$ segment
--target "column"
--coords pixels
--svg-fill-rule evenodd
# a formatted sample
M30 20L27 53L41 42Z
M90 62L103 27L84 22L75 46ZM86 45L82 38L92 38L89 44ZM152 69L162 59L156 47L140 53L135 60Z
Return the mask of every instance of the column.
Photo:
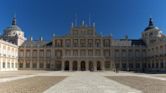
M164 57L163 64L164 69L166 72L166 59Z
M73 64L72 63L74 62L70 61L69 62L69 71L73 71Z
M26 62L27 61L23 60L23 68L21 69L26 69Z
M33 69L32 64L33 64L32 55L33 51L32 53L33 50L31 48L30 53L31 54L27 56L31 56L27 59L31 58L30 59L30 69Z
M44 49L44 54L43 65L44 65L43 69L47 69L46 68L45 62L46 63L47 51L48 50Z
M2 61L3 63L1 55L0 58L0 72L2 67ZM0 53L3 53L1 51L0 49Z
M23 61L25 64L26 60L24 59L28 58L24 55L26 55L26 50L24 48L23 53L24 53L22 59L23 57ZM18 62L19 64L19 59ZM18 66L17 68L19 68Z
M103 72L105 69L105 65L104 67L105 61L102 62L101 60L102 70Z
M30 60L30 69L34 69L32 67L32 60Z
M40 56L39 57L40 53L39 54L40 50L38 49L37 49L37 69L39 69L39 58Z
M89 71L89 62L87 62L89 61L85 62L86 66L86 71Z
M62 61L62 64L61 67L62 65L61 70L64 71L64 61Z
M81 62L79 60L77 66L78 64L77 69L79 72L81 69L81 63L80 65Z
M44 60L44 69L46 69L46 62L48 61Z
M97 71L97 65L95 60L93 63L94 69L94 71Z

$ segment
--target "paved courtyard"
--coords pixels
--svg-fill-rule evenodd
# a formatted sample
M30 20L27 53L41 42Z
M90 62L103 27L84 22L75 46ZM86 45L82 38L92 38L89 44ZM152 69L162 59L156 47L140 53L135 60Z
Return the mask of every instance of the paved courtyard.
M115 73L110 71L100 72L87 72L89 71L82 72L76 71L78 72L72 72L52 71L15 71L13 72L0 72L0 93L166 93L166 81L165 74L147 74L133 73L125 72Z

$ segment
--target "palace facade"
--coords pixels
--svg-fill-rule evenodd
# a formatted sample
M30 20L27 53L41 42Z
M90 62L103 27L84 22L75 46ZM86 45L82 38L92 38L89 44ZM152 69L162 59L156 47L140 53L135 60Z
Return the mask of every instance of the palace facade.
M149 24L142 33L142 39L130 39L126 36L122 39L113 39L111 35L105 36L97 33L96 30L95 24L91 25L88 25L83 22L78 26L72 24L71 28L68 34L61 36L54 35L51 41L45 41L42 37L38 40L33 40L33 38L27 39L24 36L24 32L17 25L15 16L12 21L12 25L4 30L4 34L1 37L2 41L13 47L15 51L12 53L16 52L19 54L14 56L16 58L14 62L18 62L18 66L14 65L20 70L52 70L59 71L57 70L68 71L96 71L113 70L136 71L146 72L153 71L162 71L162 72L166 71L166 37L160 30L160 29L155 26L151 18L149 20ZM5 57L7 61L3 61L4 57L2 54L0 62L1 63L0 67L7 69L13 66L8 66L9 60L10 58ZM2 53L11 53L6 51ZM4 47L0 47L1 51Z

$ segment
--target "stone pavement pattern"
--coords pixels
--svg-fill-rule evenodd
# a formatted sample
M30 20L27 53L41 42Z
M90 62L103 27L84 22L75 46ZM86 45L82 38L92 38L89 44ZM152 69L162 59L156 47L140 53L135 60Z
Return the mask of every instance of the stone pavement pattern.
M143 93L166 93L166 81L154 79L142 77L132 76L108 76L110 77L106 77L112 80L114 80L120 83L124 84L128 86L130 86L136 89L143 91Z
M145 86L154 84L158 86L157 88L155 87L149 87L148 90L151 90L161 88L161 89L166 89L164 86L159 86L166 82L166 78L163 78L163 76L166 76L166 74L156 74L154 75L138 73L126 72L115 73L110 71L98 72L89 72L87 71L83 72L75 71L77 72L59 71L17 71L13 72L0 72L0 93L43 93L41 92L50 93L142 93L139 91L143 90L140 88ZM110 79L106 78L106 76L113 77L115 77L115 79ZM62 78L56 78L60 76ZM63 77L67 77L64 80ZM157 91L157 92L163 93L163 92ZM165 90L164 91L164 93L166 93ZM155 83L152 82L156 81L155 82ZM157 81L160 80L159 82Z
M53 76L34 76L36 77L32 77L18 80L12 80L14 81L0 83L0 93L41 93L50 87L59 82L65 78L64 76L55 76L57 77Z
M96 73L92 73L89 72L85 73L77 73L74 75L67 78L61 82L52 87L44 92L45 93L142 93L139 91L134 89L118 83L112 80L110 80Z

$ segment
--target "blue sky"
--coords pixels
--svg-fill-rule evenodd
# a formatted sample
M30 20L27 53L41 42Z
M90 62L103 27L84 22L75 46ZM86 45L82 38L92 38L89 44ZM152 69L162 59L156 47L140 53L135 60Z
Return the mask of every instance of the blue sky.
M88 24L88 18L90 13L91 17L91 20L95 22L96 22L96 29L98 33L102 32L104 34L102 35L112 34L114 38L123 38L126 34L131 38L139 38L141 37L141 33L147 25L149 17L151 17L154 19L155 25L159 27L165 34L166 30L166 0L0 0L0 29L1 33L3 33L3 29L10 25L11 24L11 20L14 14L16 13L17 19L17 23L23 30L24 31L27 38L33 35L34 39L38 39L41 35L42 36L47 40L51 40L52 39L52 35L53 33L57 35L63 35L69 32L70 30L71 23L74 19L74 15L77 14L79 21L85 20Z

